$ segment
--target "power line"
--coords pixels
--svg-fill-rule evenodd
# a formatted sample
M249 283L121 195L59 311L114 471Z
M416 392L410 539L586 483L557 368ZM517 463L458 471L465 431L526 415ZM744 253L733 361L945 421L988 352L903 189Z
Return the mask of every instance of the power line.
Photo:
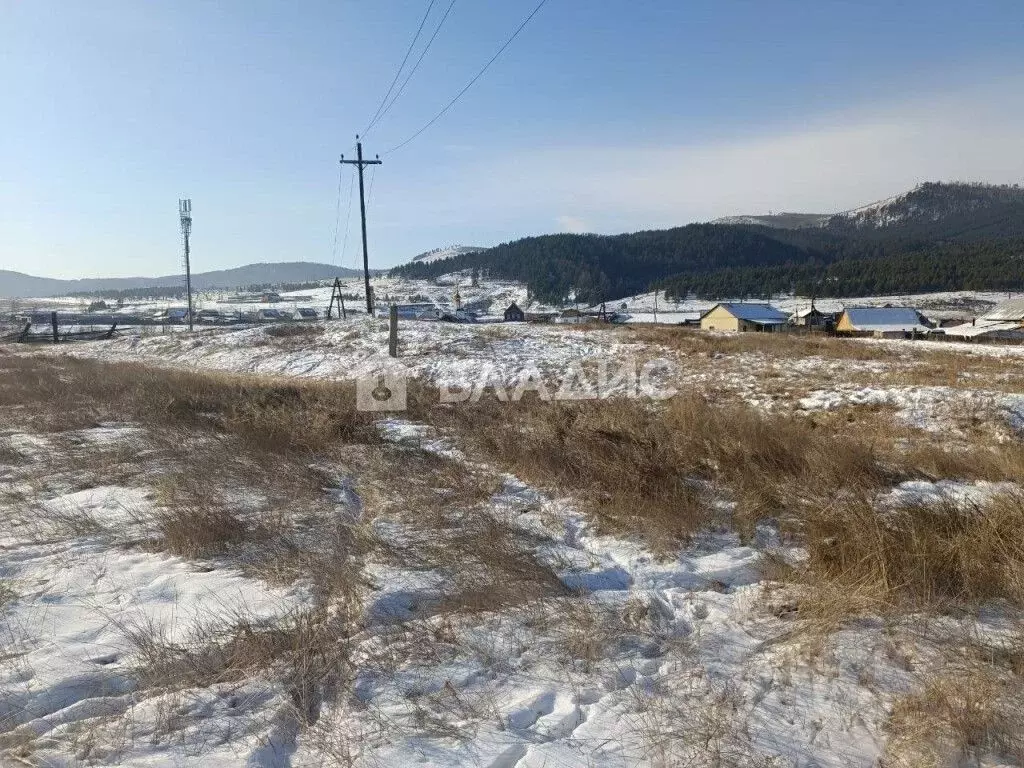
M469 82L447 105L422 127L401 143L386 151L384 155L390 154L404 147L428 129L453 107L458 100L480 79L489 68L511 44L539 11L546 4L547 0L541 0L538 4L519 26L512 35L483 67Z
M352 205L354 197L354 187L356 175L353 171L350 181L348 196L348 203L346 217L346 223L341 254L339 265L343 267L345 263L351 218Z
M344 167L339 166L336 203L336 208L330 255L330 260L333 263L337 255L337 245L340 226L341 206L341 197Z
M366 200L368 206L372 201L373 190L374 184L376 171L376 167L372 167L370 170L370 178Z
M369 131L376 123L381 115L381 113L387 103L402 72L422 31L436 0L430 0L426 11L398 69L385 95L366 128L363 130L362 135L365 137Z
M383 119L401 96L409 82L419 67L451 12L457 0L451 0L450 3L416 62L403 81L398 90L379 116L377 122Z

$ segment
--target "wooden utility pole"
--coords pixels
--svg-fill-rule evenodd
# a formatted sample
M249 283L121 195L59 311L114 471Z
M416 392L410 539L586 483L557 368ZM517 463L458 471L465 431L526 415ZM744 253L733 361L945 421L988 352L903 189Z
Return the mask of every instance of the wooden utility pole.
M398 355L398 308L396 304L391 303L389 313L389 356L396 359Z
M367 313L372 317L374 313L368 263L367 235L366 222L366 211L364 191L364 167L368 165L378 165L382 163L378 156L373 160L363 160L362 145L357 134L357 160L345 160L343 154L340 160L341 164L352 164L357 166L359 179L359 186L362 232L362 237L364 272L367 307Z

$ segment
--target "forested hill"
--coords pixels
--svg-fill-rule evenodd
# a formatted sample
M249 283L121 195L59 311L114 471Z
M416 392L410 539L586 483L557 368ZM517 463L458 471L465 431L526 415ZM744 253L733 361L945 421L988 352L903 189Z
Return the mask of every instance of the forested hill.
M672 229L611 236L560 234L527 238L483 251L428 263L417 262L396 268L395 273L414 278L433 278L449 272L477 268L494 277L519 280L528 283L534 296L555 302L574 290L581 300L588 301L594 297L618 297L643 291L654 282L676 273L707 273L725 266L780 265L790 262L805 262L816 255L802 246L784 242L745 228L702 224Z
M565 234L531 237L453 258L399 266L394 273L427 280L453 271L479 269L495 277L525 281L536 298L556 303L574 291L580 301L591 303L632 295L659 285L680 296L691 292L705 298L764 295L793 288L818 295L846 296L870 293L969 289L1024 290L1024 191L1015 186L928 183L901 196L831 217L784 214L786 223L801 222L802 226L786 227L768 217L736 216L727 221L761 220L763 224L733 223L695 224L677 228L610 236Z

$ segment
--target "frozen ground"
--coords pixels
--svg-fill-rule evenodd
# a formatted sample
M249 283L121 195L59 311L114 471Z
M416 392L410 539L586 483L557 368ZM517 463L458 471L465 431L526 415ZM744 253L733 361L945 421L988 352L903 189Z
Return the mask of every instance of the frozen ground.
M151 643L187 647L202 633L216 636L244 616L248 621L275 623L309 601L304 589L273 587L224 564L200 562L126 545L144 539L159 508L153 488L98 485L79 491L39 493L33 472L56 447L48 437L11 432L0 437L0 447L15 453L0 466L6 486L0 504L5 526L0 543L0 590L2 597L0 684L0 762L5 765L68 765L116 763L136 765L257 765L276 713L290 706L285 689L277 680L255 678L236 684L207 683L175 690L146 690L140 672ZM129 425L113 425L61 435L83 446L110 448L136 440L141 430ZM202 759L189 757L202 748Z
M391 370L438 383L477 382L487 366L493 366L503 378L514 378L519 371L535 365L558 375L574 364L593 363L604 360L616 365L653 359L656 349L616 334L575 332L556 325L514 324L460 324L420 321L400 321L400 359L393 360L387 356L388 334L387 321L362 315L349 320L310 325L310 335L278 339L265 326L243 330L215 329L192 334L171 334L156 336L125 335L101 344L83 342L56 350L40 347L41 351L112 360L132 360L226 371L331 379L351 379Z
M274 627L317 600L301 579L283 585L234 561L172 556L148 546L148 521L169 503L152 476L56 489L38 482L57 444L54 435L5 428L0 439L0 477L9 489L0 501L7 523L0 544L0 589L4 634L0 682L0 745L8 757L36 765L447 766L506 768L657 766L877 766L886 754L893 703L920 687L921 671L940 665L947 649L933 639L938 633L998 645L1010 629L1003 612L927 619L933 630L925 641L912 615L903 626L869 618L845 624L811 652L799 637L788 596L773 593L762 568L768 559L799 564L807 553L768 524L746 539L730 529L707 530L670 554L653 552L640 537L600 533L585 504L546 492L479 459L430 426L387 416L378 422L387 445L376 461L317 459L345 481L324 491L324 503L372 543L353 565L361 629L350 639L352 696L319 700L313 716L297 720L295 690L276 668L229 681L153 687L142 633L173 647L198 648L239 621ZM466 385L491 365L504 377L531 366L555 379L573 366L666 358L675 366L668 379L677 389L806 418L891 408L902 425L927 439L1013 441L1024 425L1024 359L1015 348L835 341L835 348L760 347L697 334L679 339L627 329L402 322L400 360L388 360L385 322L365 317L312 326L309 334L277 337L267 327L109 340L33 350L34 354L142 362L159 366L341 381L399 367L431 383ZM473 549L455 550L454 560L406 561L393 555L482 520L517 541L519 565L554 576L537 600L492 599L505 585L487 570L478 577L482 606L452 603L457 568L472 561ZM394 456L439 457L446 472L480 474L494 486L467 510L447 501L433 518ZM942 477L897 484L876 500L880 510L897 503L977 505L1018 486ZM60 436L78 448L127 446L141 457L146 452L146 425L106 423ZM445 500L440 469L425 491Z
M766 408L796 408L805 412L835 409L850 405L895 407L907 423L938 432L959 418L986 411L1000 412L1015 429L1024 423L1024 397L1018 393L1024 380L1024 347L950 343L834 340L840 356L769 343L723 352L705 351L712 338L731 339L686 331L655 337L612 326L581 328L541 324L459 324L419 321L400 321L400 353L397 361L387 356L387 321L362 315L343 321L307 324L306 332L294 337L275 337L272 325L246 329L214 328L192 334L124 335L111 340L37 347L39 353L243 373L334 380L351 380L391 373L457 389L502 382L509 389L535 372L551 396L578 372L589 382L596 383L598 366L604 365L609 379L622 370L643 371L645 365L653 366L655 383L667 381L675 392L714 392ZM482 393L494 397L493 388Z

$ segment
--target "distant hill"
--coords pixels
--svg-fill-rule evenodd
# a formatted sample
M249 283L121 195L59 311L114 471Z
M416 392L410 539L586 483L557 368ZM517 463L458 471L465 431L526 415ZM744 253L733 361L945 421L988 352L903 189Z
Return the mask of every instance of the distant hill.
M446 259L478 252L485 249L481 247L454 245L442 248L439 248L419 254L412 259L410 263L430 263Z
M729 225L746 225L763 226L772 228L793 229L807 227L820 227L826 224L833 214L793 213L778 213L780 214L756 215L746 215L732 216L716 219L710 223Z
M695 294L709 299L724 296L762 296L793 288L823 296L858 295L884 289L888 292L970 289L1024 290L1024 191L1017 186L934 182L918 186L906 193L839 214L786 213L763 216L738 216L671 229L608 236L564 234L527 238L471 253L458 254L443 260L415 260L392 271L401 276L430 279L454 271L478 268L493 276L527 283L534 298L555 304L572 293L590 305L661 287L677 295Z
M198 273L191 275L194 290L235 289L256 285L278 285L286 283L299 283L362 275L361 271L312 262L279 262L251 264L230 269ZM68 280L37 277L13 271L0 270L0 297L45 297L84 293L149 288L183 289L184 282L183 274L157 277L91 278Z
M1016 185L991 185L979 183L950 183L928 182L919 185L906 193L835 214L805 213L789 213L731 216L713 220L713 224L761 226L778 229L800 229L817 228L843 234L857 229L863 236L874 230L886 238L894 233L941 239L979 233L998 236L1024 236L1024 190Z
M1024 190L1017 185L990 185L978 183L938 183L932 182L919 185L907 193L832 216L824 226L831 231L842 234L856 233L863 236L886 237L897 236L941 240L1024 236Z

